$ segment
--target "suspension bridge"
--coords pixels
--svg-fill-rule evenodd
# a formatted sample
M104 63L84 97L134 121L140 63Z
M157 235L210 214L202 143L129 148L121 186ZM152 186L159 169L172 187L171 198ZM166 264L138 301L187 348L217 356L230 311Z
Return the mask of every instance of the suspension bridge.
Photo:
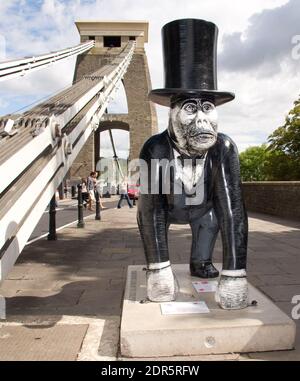
M0 175L1 179L0 190L0 245L1 249L0 260L0 282L3 281L18 257L52 197L70 170L74 161L92 134L96 131L109 103L113 98L123 79L133 57L136 47L136 37L132 38L118 47L117 53L110 56L109 63L100 66L97 70L87 73L68 88L21 114L15 115L8 115L0 117ZM87 41L73 47L43 55L0 63L0 82L18 77L22 80L23 75L29 75L33 71L45 69L72 56L78 56L90 51L95 47L95 36ZM106 54L112 50L116 40L112 37L106 50ZM118 160L110 128L109 131L115 159ZM139 31L130 32L138 36Z

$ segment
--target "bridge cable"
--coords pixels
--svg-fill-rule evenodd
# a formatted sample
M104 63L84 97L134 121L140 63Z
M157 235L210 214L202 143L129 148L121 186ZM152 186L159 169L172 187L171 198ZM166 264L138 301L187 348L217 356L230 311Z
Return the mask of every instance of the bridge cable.
M124 175L120 165L120 163L117 155L116 152L115 146L112 133L111 129L108 129L110 137L111 142L114 155L113 158L115 159L117 166L117 167L122 178L123 179L124 179Z

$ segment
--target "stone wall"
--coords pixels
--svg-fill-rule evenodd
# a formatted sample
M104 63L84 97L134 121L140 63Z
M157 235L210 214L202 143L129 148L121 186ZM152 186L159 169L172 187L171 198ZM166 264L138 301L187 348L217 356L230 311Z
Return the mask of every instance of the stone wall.
M277 216L296 220L300 220L300 181L291 181L273 182L243 182L243 190L246 206L248 211L263 213Z

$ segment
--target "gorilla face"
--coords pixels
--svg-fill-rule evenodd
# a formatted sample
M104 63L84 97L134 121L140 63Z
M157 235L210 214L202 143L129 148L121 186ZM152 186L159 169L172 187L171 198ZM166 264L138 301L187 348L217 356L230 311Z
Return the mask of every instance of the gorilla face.
M193 97L184 100L175 101L170 110L169 129L171 136L182 151L190 155L195 155L206 151L216 143L217 137L218 118L216 109L214 105L211 101Z

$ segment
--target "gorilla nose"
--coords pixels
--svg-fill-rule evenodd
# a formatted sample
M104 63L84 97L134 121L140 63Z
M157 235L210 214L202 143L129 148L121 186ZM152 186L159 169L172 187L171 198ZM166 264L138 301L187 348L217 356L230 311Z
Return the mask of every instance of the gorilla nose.
M196 123L199 127L201 125L204 127L208 127L210 124L208 120L207 115L201 111L198 111L196 118Z

